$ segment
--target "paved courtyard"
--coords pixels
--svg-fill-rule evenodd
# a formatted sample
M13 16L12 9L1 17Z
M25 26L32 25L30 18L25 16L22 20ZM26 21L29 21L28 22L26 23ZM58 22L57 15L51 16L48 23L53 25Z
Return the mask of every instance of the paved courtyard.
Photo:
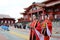
M3 40L29 40L29 30L27 29L21 29L10 27L9 29L11 30L9 31L0 30L0 40L2 39ZM60 40L60 35L58 31L56 29L56 33L55 30L54 32L55 28L53 28L54 30L52 31L54 31L51 38L49 39L52 40Z

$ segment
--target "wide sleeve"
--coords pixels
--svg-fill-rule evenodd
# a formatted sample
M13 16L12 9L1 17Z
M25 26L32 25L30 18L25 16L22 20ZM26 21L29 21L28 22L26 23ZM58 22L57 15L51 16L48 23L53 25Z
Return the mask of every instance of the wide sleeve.
M51 33L52 33L52 22L48 22L48 27Z
M41 34L41 25L39 21L37 24L36 30L37 29Z

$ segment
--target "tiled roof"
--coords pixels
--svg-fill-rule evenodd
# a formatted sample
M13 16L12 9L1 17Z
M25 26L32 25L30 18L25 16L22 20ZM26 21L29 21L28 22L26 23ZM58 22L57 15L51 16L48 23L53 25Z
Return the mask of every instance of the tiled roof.
M12 18L8 15L0 14L0 18Z

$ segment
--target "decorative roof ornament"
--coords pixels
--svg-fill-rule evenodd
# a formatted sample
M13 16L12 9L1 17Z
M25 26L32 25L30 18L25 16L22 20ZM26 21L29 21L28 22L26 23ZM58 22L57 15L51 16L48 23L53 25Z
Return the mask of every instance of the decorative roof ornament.
M37 3L35 2L31 3L33 4Z

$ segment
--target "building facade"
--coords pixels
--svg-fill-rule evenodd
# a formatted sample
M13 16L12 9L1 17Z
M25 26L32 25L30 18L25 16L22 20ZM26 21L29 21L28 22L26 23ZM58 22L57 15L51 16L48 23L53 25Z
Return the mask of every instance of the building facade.
M15 19L10 17L9 15L0 15L0 25L13 25L15 23Z
M33 17L32 19L32 15L34 15L40 20L44 20L46 15L48 16L48 19L52 20L50 21L56 20L60 20L60 0L50 0L45 2L39 3L37 3L33 2L32 5L31 4L28 8L24 8L26 11L24 13L20 13L23 15L23 20L18 20L18 23L20 21L24 22L22 21L28 21L26 20L31 21L32 21Z

